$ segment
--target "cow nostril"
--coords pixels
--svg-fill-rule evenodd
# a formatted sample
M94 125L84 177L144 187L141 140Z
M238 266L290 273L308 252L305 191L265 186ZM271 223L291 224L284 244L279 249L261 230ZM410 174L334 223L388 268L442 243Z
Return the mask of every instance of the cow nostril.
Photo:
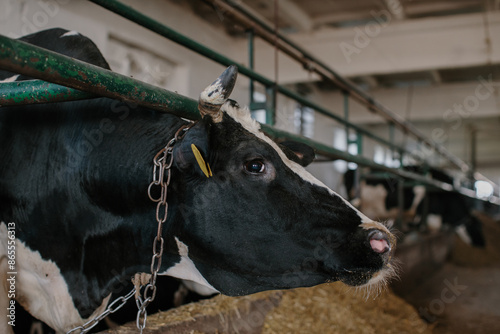
M369 242L372 249L374 252L382 254L388 252L391 248L387 235L383 232L378 230L374 231L372 231L368 236Z

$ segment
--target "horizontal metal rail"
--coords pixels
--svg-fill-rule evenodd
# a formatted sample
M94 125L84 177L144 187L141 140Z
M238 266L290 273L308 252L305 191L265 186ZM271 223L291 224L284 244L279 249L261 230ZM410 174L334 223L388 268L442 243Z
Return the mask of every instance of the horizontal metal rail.
M231 0L207 0L213 4L226 15L228 15L247 28L253 29L256 34L274 46L278 47L283 52L303 65L306 69L319 75L323 78L335 84L340 89L349 93L351 97L366 106L369 110L378 114L383 117L389 122L395 125L405 133L412 135L416 139L434 150L440 155L458 167L461 171L466 172L470 171L468 164L452 154L442 145L435 142L429 139L409 122L404 119L376 101L349 80L343 77L333 70L328 66L281 34L276 31L247 10L240 4Z
M84 92L77 89L70 88L60 85L47 82L40 80L29 80L25 81L6 83L0 83L0 106L10 106L24 104L47 103L80 100L95 97L99 95ZM355 126L349 126L353 129L367 137L371 138L380 143L395 150L400 148L389 141L385 140L374 135L365 129ZM328 115L329 111L316 105L297 94L297 101L302 104L313 108L313 106L323 113ZM162 108L156 110L164 111ZM122 99L116 96L117 99ZM118 91L114 93L120 93Z
M96 95L47 82L39 80L29 80L17 82L0 83L0 106L5 106L27 104L47 103L69 101L85 99L96 97Z
M115 0L89 0L92 2L150 30L170 40L196 52L225 66L236 65L240 73L262 84L267 87L275 87L279 93L315 110L320 113L333 119L343 125L347 125L352 129L400 153L403 152L419 161L421 157L404 148L399 146L371 133L365 129L354 124L349 123L341 117L330 111L316 104L284 86L278 85L273 81L267 78L229 58L181 34L159 22L141 13L133 8Z
M422 161L422 157L415 153L371 133L363 128L348 122L332 112L308 100L291 90L275 83L252 70L202 45L137 11L131 7L114 0L89 0L154 32L221 64L227 66L234 64L238 66L239 72L267 87L275 87L278 92L333 119L342 124L348 126L359 133L372 139L401 154L406 154L414 158L418 161ZM377 102L348 80L344 78L313 56L290 41L256 18L250 18L256 22L241 19L239 14L238 22L247 24L247 27L253 28L258 35L279 48L296 60L302 63L304 67L317 73L336 84L343 90L347 92L354 98L368 107L370 111L376 112L400 128L406 133L413 135L417 140L433 149L439 154L456 166L463 172L470 172L470 167L463 161L446 150L444 146L430 140L411 124ZM225 15L235 13L234 9L230 6L221 4L221 0L211 1L224 10ZM479 179L487 180L494 185L495 189L499 189L497 185L481 174L475 171L474 175ZM239 5L233 1L225 1L239 8ZM273 36L261 32L264 30L272 32ZM252 16L243 10L243 15ZM291 47L282 47L287 44ZM300 55L296 56L298 51Z
M142 106L161 111L165 111L185 117L186 110L197 111L197 101L190 99L183 98L178 94L102 68L23 42L0 35L0 68L12 72L43 80L89 93L133 103L139 102ZM189 118L200 118L199 113L195 112ZM23 85L31 85L30 81ZM70 95L74 91L67 91Z
M358 165L389 173L400 177L406 179L415 181L419 184L433 187L445 191L455 191L465 196L485 201L488 201L494 204L500 205L500 197L493 196L488 199L477 198L475 191L464 187L455 187L448 183L440 181L418 174L398 168L391 168L377 163L361 156L353 155L305 137L274 128L265 124L262 124L262 128L264 132L274 139L289 139L306 144L314 148L318 154L335 159L340 159L357 163Z
M231 0L204 0L211 3L220 11L245 27L252 30L256 34L273 46L278 48L283 52L303 65L304 68L319 75L323 78L332 83L362 104L365 105L370 112L375 112L392 124L396 126L406 134L409 134L422 143L433 149L440 155L457 167L464 173L469 173L474 172L473 177L477 180L483 180L491 183L498 194L500 187L479 172L472 170L468 164L448 151L444 146L431 140L415 127L412 123L407 121L384 106L363 91L351 81L343 77L323 62L261 20L249 11L243 3Z
M107 8L116 10L118 14L127 13L128 17L138 24L146 24L146 28L154 28L157 33L193 50L219 63L228 66L235 63L238 67L239 72L267 86L275 86L274 82L224 56L197 43L165 26L160 24L146 16L133 10L129 7L114 1L106 1L90 0L99 4L103 2ZM2 84L2 93L0 93L0 105L13 105L21 103L44 103L52 101L51 98L57 97L54 102L66 100L80 99L75 91L65 90L61 87L28 81L14 83ZM350 123L327 109L316 104L293 91L285 87L277 86L277 91L305 106L309 107L326 116L331 118L365 136L372 139L393 150L407 154L419 160L419 156L382 138L375 135L363 128ZM8 59L21 42L0 35L2 53L0 57L4 60L4 66L8 66ZM35 51L28 54L37 60L44 55L46 51L55 58L50 65L53 72L62 63L61 55L40 48L33 47ZM109 84L114 84L112 80L105 80L101 85L98 80L93 80L96 89L92 93L113 98L125 99L122 97L106 95L102 85L109 88ZM24 74L36 78L51 81L45 74ZM72 86L63 80L61 85L81 89L81 85ZM3 67L11 72L22 73L19 68L15 70ZM132 78L124 77L120 81L130 82ZM44 92L37 92L35 86L42 87ZM19 50L28 53L29 49L25 46ZM84 76L80 76L75 83L76 85ZM18 62L29 58L19 57ZM155 109L155 105L151 103L148 107ZM112 76L117 77L117 73L107 71L113 74ZM134 85L129 85L126 89L130 90ZM80 61L88 67L93 66ZM29 66L28 61L22 66ZM37 61L34 67L39 66Z
M136 104L162 112L168 112L189 119L199 119L198 101L140 81L60 54L37 47L18 40L14 40L0 35L0 68L8 71L46 80L52 83L35 80L0 84L2 91L7 87L13 88L22 87L17 101L21 104L26 101L26 92L40 90L40 97L34 102L42 102L51 100L49 94L44 94L44 89L62 92L63 99L56 98L56 101L61 101L103 96ZM315 149L318 154L335 159L341 159L354 162L360 165L385 171L447 191L455 190L467 196L476 197L471 194L471 189L455 189L449 184L430 179L420 175L384 166L360 156L356 156L310 139L283 131L263 124L261 129L271 137L291 139L308 144ZM500 200L493 198L489 201L497 201L500 205ZM12 105L15 97L8 101ZM15 94L14 90L8 94Z

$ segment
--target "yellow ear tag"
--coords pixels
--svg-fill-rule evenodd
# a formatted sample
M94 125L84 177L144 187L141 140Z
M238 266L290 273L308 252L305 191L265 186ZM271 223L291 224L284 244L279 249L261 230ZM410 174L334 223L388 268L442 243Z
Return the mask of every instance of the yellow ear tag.
M197 147L193 144L191 144L191 148L194 154L199 166L207 178L212 176L212 172L208 163L206 163Z

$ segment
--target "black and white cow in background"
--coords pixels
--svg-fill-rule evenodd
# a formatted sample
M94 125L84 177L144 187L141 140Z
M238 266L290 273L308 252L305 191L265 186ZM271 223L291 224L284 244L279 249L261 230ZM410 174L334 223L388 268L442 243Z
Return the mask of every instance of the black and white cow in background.
M425 214L427 223L431 230L439 230L443 224L447 224L455 228L460 237L469 244L479 247L485 247L485 241L482 229L482 224L471 212L471 207L464 196L458 193L435 190L426 190L425 186L404 187L403 194L404 202L402 206L404 210L402 214L403 223L410 225L420 225ZM399 215L398 180L393 177L370 177L370 171L367 176L360 179L358 189L355 184L355 170L348 170L344 176L344 184L350 201L362 212L371 218L384 221L397 219ZM453 185L453 179L444 172L431 167L428 172L433 179ZM406 166L405 170L422 173L421 168L416 166Z
M152 178L152 160L156 153L168 143L180 127L189 123L179 117L103 98L82 101L0 108L0 267L3 291L0 291L0 332L7 333L11 330L6 312L10 302L7 287L9 228L15 230L16 252L15 301L33 315L59 332L66 332L102 311L108 303L110 294L118 289L136 273L150 271L153 238L157 232L155 204L148 198L147 190ZM278 145L265 135L246 109L228 98L236 79L236 67L231 66L200 94L200 110L202 117L173 148L174 163L168 193L169 214L163 228L164 250L160 273L200 284L211 291L233 296L244 295L266 290L305 287L339 280L351 285L381 284L395 273L391 261L396 239L385 226L368 218L302 168L308 163L286 145ZM97 48L84 36L57 29L32 35L28 40L87 61L86 54L73 56L74 49ZM197 148L210 172L202 171L192 147ZM3 72L1 79L13 80L13 74ZM103 59L95 63L107 68ZM74 43L65 43L66 38L76 39Z

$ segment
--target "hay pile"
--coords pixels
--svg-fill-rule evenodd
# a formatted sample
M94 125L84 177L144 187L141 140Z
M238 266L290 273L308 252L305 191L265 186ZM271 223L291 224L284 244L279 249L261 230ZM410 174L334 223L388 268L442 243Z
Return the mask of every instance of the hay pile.
M483 267L496 266L500 264L500 223L488 216L483 214L479 214L477 215L483 224L483 231L486 241L486 248L477 248L469 246L458 237L455 237L455 244L451 256L451 262L456 265L468 267Z
M430 329L426 323L421 320L413 307L389 291L384 292L376 298L371 297L366 299L363 291L357 291L340 283L334 283L306 289L297 289L285 292L279 307L270 312L267 317L263 333L268 334L279 334L304 332L309 333L317 333L368 334L375 333L379 334L386 333L431 333Z
M414 333L431 333L429 326L420 319L414 308L389 291L384 292L376 298L371 297L366 299L363 291L357 291L340 283L333 283L310 288L296 289L282 292L278 291L265 292L243 297L234 298L223 296L218 296L211 299L185 305L175 309L149 316L146 333L167 333L171 334L204 333L230 333L247 334L260 333L271 334L302 333L318 334L329 333L355 334ZM135 324L129 324L119 329L107 331L116 334L136 333Z
M253 295L234 298L220 295L212 298L184 305L167 311L149 315L147 319L147 326L143 333L152 334L195 334L238 333L242 334L249 333L260 333L267 313L279 304L282 294L280 291L267 291L269 292L258 293ZM136 322L124 324L117 328L101 332L101 334L137 334Z

